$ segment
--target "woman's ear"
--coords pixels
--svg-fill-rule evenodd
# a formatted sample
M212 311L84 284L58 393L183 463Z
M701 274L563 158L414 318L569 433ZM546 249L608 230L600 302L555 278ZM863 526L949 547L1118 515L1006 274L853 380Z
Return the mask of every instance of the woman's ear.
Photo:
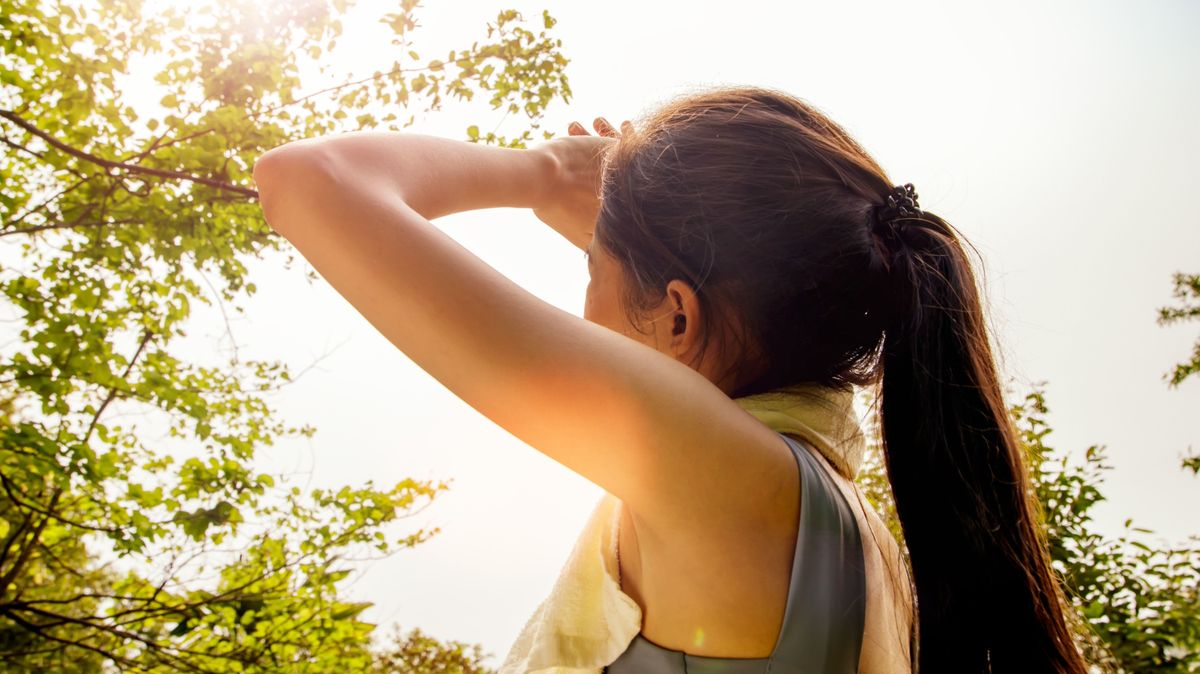
M666 299L670 313L670 346L672 354L679 360L690 365L694 365L691 361L695 358L701 338L702 322L702 309L698 296L692 286L680 279L673 279L666 286Z

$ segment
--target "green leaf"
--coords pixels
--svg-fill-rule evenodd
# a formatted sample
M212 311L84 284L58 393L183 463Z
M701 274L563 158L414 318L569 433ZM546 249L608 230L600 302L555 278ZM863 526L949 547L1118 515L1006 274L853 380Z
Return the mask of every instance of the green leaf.
M480 67L493 81L445 75L446 63L434 59L419 73L420 0L399 0L399 7L359 7L392 29L415 67L398 73L394 54L349 77L350 82L378 72L378 79L332 91L321 68L352 3L227 3L55 2L8 0L0 14L1 83L8 111L75 152L7 153L0 162L0 210L11 216L31 212L23 226L72 222L71 227L9 232L12 256L0 269L0 290L12 308L9 357L0 360L0 378L9 383L0 406L0 462L9 483L29 496L30 507L59 509L35 538L15 543L4 571L26 599L69 612L71 620L37 633L17 630L4 653L6 671L62 671L99 672L117 666L132 671L276 672L302 660L307 672L420 671L401 658L411 656L434 671L483 674L481 662L430 639L378 646L359 605L346 601L341 563L418 545L432 534L392 528L440 491L439 486L409 480L387 490L367 484L309 492L257 471L260 450L291 436L313 437L315 427L282 417L272 408L273 390L295 379L286 364L219 349L199 353L181 341L202 302L225 318L243 313L263 262L288 245L267 226L251 187L253 166L265 151L288 142L351 130L410 126L448 94L465 101L478 94L490 100L495 112L462 122L475 140L501 120L502 106L517 104L525 126L536 129L548 101L570 97L560 45L536 38L513 12L447 52L464 72ZM44 514L11 502L0 513L0 540ZM126 87L149 63L155 68L143 87ZM115 168L112 160L157 171ZM155 424L125 423L147 415ZM30 551L17 569L16 551Z

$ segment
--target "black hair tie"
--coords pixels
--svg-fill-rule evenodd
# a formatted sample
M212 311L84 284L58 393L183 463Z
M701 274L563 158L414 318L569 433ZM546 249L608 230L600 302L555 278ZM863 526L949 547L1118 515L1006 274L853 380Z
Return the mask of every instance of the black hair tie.
M906 228L907 219L919 217L921 213L917 199L918 195L910 182L900 186L895 186L886 198L883 204L876 206L872 226L874 233L889 242L902 237Z

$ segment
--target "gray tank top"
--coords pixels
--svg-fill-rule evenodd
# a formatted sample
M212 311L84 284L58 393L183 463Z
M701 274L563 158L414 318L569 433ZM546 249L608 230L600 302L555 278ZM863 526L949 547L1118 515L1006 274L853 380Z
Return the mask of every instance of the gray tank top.
M857 521L840 489L805 444L781 433L797 460L801 482L801 499L797 537L784 618L773 652L766 658L723 658L695 655L659 646L638 633L620 656L603 670L608 674L792 674L851 674L857 671L865 621L865 565Z

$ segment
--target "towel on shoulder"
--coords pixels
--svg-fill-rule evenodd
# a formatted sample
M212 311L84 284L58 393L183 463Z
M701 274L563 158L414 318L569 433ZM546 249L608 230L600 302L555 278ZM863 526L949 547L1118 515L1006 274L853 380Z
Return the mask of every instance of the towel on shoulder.
M641 610L634 600L619 589L616 534L621 501L607 492L597 503L551 590L524 626L499 670L499 674L599 674L606 665L618 659L641 629ZM865 439L853 404L854 392L809 385L800 385L733 399L772 430L800 437L821 452L839 472L852 480L857 473L865 450Z

